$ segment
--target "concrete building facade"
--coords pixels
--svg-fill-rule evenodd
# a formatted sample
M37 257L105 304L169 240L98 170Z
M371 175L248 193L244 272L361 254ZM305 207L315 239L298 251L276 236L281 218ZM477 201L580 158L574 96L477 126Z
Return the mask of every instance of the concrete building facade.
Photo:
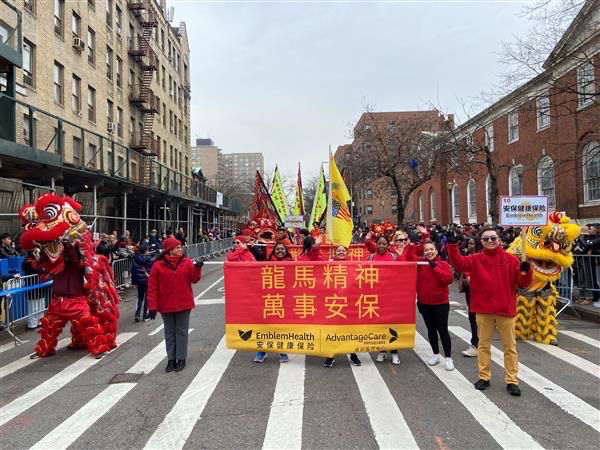
M219 185L218 183L219 177L223 172L223 160L221 154L221 149L215 145L212 139L196 139L196 143L192 148L192 168L200 168L207 180L208 185L216 189Z

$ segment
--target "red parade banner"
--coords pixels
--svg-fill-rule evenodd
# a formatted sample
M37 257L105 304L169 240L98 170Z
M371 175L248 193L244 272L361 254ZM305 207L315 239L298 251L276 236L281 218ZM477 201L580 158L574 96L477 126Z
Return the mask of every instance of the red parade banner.
M225 263L225 314L227 347L233 349L328 356L352 352L370 352L414 347L415 336L416 262L380 262L374 263L338 261L334 262L248 262Z

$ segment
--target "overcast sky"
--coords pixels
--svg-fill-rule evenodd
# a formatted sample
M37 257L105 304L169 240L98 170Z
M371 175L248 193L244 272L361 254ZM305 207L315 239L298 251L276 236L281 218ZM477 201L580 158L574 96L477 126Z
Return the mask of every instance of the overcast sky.
M460 99L469 100L494 85L501 70L497 55L502 41L526 33L529 23L519 15L523 2L462 1L364 2L242 2L187 0L170 0L167 5L175 7L174 25L186 20L191 49L192 137L210 137L225 152L263 152L267 169L277 163L284 172L293 173L301 160L304 180L318 173L320 162L327 159L328 145L334 150L340 145L351 142L349 132L364 110L366 103L381 111L424 110L432 103L460 118L465 116Z

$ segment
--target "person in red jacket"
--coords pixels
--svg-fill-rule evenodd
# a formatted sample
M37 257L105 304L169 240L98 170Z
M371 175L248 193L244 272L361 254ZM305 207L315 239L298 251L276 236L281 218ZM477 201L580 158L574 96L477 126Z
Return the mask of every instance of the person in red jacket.
M489 387L491 376L491 358L490 347L494 328L498 329L503 346L506 389L512 395L517 396L521 395L517 380L518 368L518 358L514 322L516 314L516 288L525 288L531 283L532 271L528 262L519 262L517 257L504 251L501 246L496 229L484 228L481 233L482 252L464 256L459 253L455 231L448 232L448 254L452 265L458 272L468 272L470 276L470 310L476 314L479 336L478 357L479 379L475 384L475 389L484 390Z
M448 329L449 303L448 296L449 296L448 285L453 282L453 272L449 264L439 258L436 247L431 240L426 240L423 244L423 251L424 259L429 265L417 265L417 307L423 318L428 331L428 338L434 355L427 363L433 366L442 361L439 354L438 333L443 346L445 358L445 368L449 371L455 369L451 355L451 341Z
M303 249L302 253L298 256L297 261L326 261L325 257L321 253L320 248L320 244L323 240L323 236L321 234L316 240L311 236L306 237L303 242Z
M190 312L195 306L192 285L198 282L201 278L201 268L204 263L200 260L195 263L183 255L183 247L178 239L171 237L164 240L162 244L163 249L153 266L150 275L148 285L148 297L149 317L155 320L157 311L161 313L164 325L164 331L168 361L166 371L170 372L174 370L178 372L184 369L187 354L188 334Z
M372 261L397 261L397 254L390 251L390 243L388 238L384 235L381 236L376 239L376 252L368 255L367 260Z
M279 227L277 230L277 234L276 241L277 243L281 243L287 246L293 245L290 239L289 238L288 233L285 227Z
M238 235L234 240L234 249L230 252L226 254L226 258L228 262L239 261L248 261L246 262L256 261L256 259L252 253L248 248L247 242L247 238L243 237L246 235Z

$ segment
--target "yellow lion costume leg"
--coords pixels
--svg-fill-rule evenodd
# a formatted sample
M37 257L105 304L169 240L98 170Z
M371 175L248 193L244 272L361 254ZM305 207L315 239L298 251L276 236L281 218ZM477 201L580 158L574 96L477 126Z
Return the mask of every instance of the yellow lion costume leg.
M534 297L530 297L520 290L517 297L517 314L515 320L515 327L516 335L519 339L526 340L533 334L535 326L534 312L536 301Z
M556 318L556 303L558 294L555 287L552 285L551 289L540 293L535 298L536 302L535 311L535 321L536 325L534 333L534 337L537 342L557 345L557 332L558 322Z

